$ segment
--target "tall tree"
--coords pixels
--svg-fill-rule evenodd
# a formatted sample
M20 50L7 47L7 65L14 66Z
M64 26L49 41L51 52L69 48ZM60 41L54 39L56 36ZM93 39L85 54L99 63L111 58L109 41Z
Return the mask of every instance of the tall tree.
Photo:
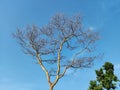
M119 82L118 78L114 73L114 65L112 63L108 62L106 62L103 66L103 67L99 69L101 70L96 70L97 80L96 81L94 80L95 81L90 81L90 85L88 90L105 90L103 89L108 90L115 90L117 85L118 80Z
M13 34L14 36L17 40L21 47L22 47L25 54L29 54L35 57L37 62L40 66L44 72L46 76L48 83L50 87L50 90L53 90L54 87L58 82L65 74L67 70L72 69L87 68L91 67L93 62L97 57L94 52L94 44L99 38L98 32L95 32L89 29L86 30L82 28L81 17L80 15L76 15L72 17L69 18L62 14L58 14L54 15L48 24L40 28L34 25L30 26L25 27L27 28L21 29L17 29L17 31ZM85 55L80 55L83 53Z

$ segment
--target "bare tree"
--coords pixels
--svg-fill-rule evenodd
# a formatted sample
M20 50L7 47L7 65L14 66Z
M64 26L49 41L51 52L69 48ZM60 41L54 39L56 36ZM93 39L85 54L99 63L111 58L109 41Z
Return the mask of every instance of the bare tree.
M17 31L13 34L14 36L17 40L20 45L23 49L23 51L25 54L29 54L35 57L37 62L40 66L44 72L46 76L50 89L48 90L53 90L54 87L58 82L65 74L69 69L75 70L81 68L88 68L92 66L93 62L97 57L94 52L95 50L94 51L95 42L99 39L99 35L98 32L95 32L89 29L87 30L83 29L81 22L81 17L80 15L76 15L72 17L69 18L62 14L57 14L55 15L54 15L48 24L40 28L34 25L30 26L27 27L21 30L22 29L17 29Z

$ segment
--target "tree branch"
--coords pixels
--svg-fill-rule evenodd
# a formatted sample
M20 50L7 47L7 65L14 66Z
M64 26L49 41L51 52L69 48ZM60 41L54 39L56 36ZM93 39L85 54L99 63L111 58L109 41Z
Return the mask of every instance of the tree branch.
M50 80L50 78L49 74L47 70L43 64L41 59L38 53L36 56L38 60L38 62L42 69L45 73L49 84L51 87L52 84Z
M75 54L72 61L74 61L78 55L79 55L85 51L91 43L91 40L83 49Z

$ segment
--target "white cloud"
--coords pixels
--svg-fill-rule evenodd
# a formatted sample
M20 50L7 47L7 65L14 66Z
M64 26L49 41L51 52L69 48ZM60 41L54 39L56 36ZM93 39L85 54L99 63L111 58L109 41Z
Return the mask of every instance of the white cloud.
M95 30L95 27L90 26L89 29L90 30L92 31Z
M116 64L115 66L114 64L115 69L115 73L118 75L120 75L120 64Z
M36 87L38 86L36 86L37 84L30 82L17 82L15 79L7 77L2 77L4 78L0 78L1 79L0 82L0 90L32 90Z
M115 69L120 69L120 64L116 64L118 65L115 65Z
M0 90L33 90L34 87L35 89L35 84L29 83L11 83L7 84L3 83L5 84L0 84Z

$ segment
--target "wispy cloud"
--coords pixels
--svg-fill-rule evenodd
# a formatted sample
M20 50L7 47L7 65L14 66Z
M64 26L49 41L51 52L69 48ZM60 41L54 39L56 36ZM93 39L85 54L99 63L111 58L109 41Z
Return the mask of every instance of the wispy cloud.
M33 90L35 88L35 84L29 83L13 83L5 84L6 83L0 85L0 90Z
M94 31L92 30L96 30L96 28L92 26L91 27L90 25L89 30Z
M0 90L33 90L36 86L37 88L37 84L35 84L31 82L16 82L13 78L3 77L5 78L1 78L0 83Z
M114 64L115 69L115 73L118 75L120 75L120 64L116 64L115 66Z
M115 65L115 69L120 69L120 64L116 64L118 65Z

